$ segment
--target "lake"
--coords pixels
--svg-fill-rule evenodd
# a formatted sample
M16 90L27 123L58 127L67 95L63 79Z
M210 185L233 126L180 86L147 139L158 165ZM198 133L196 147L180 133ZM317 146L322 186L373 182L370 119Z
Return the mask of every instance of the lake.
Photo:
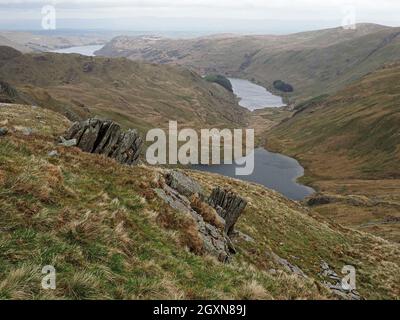
M231 78L228 79L232 82L231 83L235 94L240 100L238 104L252 111L259 109L263 109L267 107L281 107L286 105L281 97L274 95L268 91L263 87L255 84L247 80Z
M95 53L98 49L99 50L105 45L91 45L87 46L80 46L65 48L52 51L52 52L57 53L71 54L72 53L80 54L86 56L95 56L94 52Z
M287 156L270 152L261 147L254 150L255 167L253 174L248 176L236 176L235 170L238 166L236 164L226 165L217 165L207 166L201 165L193 166L194 169L218 174L260 184L268 188L278 192L293 200L302 200L315 192L312 188L300 184L295 181L304 174L304 169L297 160ZM269 107L280 107L285 105L281 97L276 96L269 92L263 87L257 85L246 80L238 79L230 79L235 94L240 100L239 104L244 107L252 111Z
M255 167L253 174L249 176L236 176L235 171L236 165L218 165L208 166L202 165L194 166L194 169L218 174L260 184L279 192L288 198L294 200L302 200L315 192L312 188L302 185L296 182L296 179L304 175L304 170L297 160L280 154L270 152L261 147L254 150Z

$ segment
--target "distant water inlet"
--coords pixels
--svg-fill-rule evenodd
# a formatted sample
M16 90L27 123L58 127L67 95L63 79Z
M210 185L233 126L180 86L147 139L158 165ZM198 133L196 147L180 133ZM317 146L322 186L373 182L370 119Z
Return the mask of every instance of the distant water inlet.
M65 48L52 51L56 53L73 54L80 54L86 56L95 56L95 52L103 48L103 45L90 45L86 46L80 46Z
M265 89L265 88L255 84L247 80L240 79L230 78L234 93L240 99L239 104L244 107L252 111L269 107L275 108L276 107L281 107L286 105L281 97L274 95Z
M260 184L279 192L292 200L302 200L315 192L312 188L300 184L295 181L304 174L304 169L296 160L287 156L270 152L262 148L259 148L254 151L254 171L251 175L245 176L238 176L234 174L238 165L232 164L206 166L204 165L193 166L194 169L218 174ZM264 88L246 80L238 79L230 79L235 94L240 100L239 104L244 107L252 111L269 107L280 107L285 105L281 97L276 96L269 92Z

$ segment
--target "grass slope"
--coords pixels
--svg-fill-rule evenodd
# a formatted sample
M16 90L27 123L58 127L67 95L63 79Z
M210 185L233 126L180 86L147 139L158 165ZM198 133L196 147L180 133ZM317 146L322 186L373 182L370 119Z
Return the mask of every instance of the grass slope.
M71 119L92 117L96 115L117 120L126 127L133 126L143 130L154 127L165 127L169 120L176 120L182 124L195 128L207 126L226 127L237 127L243 124L246 113L245 109L238 106L234 96L218 85L209 83L193 72L172 66L160 66L130 61L126 59L115 59L46 53L48 54L26 54L0 60L0 79L9 83L23 95L29 96L33 104L44 106L66 115ZM9 48L3 47L0 51L7 51Z
M337 192L344 194L359 193L372 198L383 199L388 202L400 202L400 125L400 63L395 63L386 66L364 77L359 81L334 95L321 97L299 107L299 112L289 120L284 122L267 134L268 146L298 158L307 168L307 173L313 184L323 191ZM367 214L366 220L356 218L353 222L359 226L366 221L384 222L389 217L398 217L398 208L391 206L382 208L378 207L372 208L366 208ZM343 207L338 213L336 207L334 216L346 215ZM395 239L399 240L398 223L393 225L397 230ZM377 234L382 234L380 228ZM386 228L386 224L380 227Z
M323 220L304 207L260 186L198 172L188 172L208 189L218 185L227 186L248 199L249 205L237 228L253 238L255 242L240 241L236 244L238 251L231 264L224 265L209 257L193 255L189 250L192 239L178 213L169 211L153 194L149 184L159 173L160 169L143 166L131 167L122 166L102 156L86 154L74 148L56 147L54 140L71 124L66 118L49 110L16 105L0 105L0 120L11 132L0 140L0 298L5 299L184 299L236 298L243 299L315 299L334 298L321 286L318 274L321 258L331 264L339 273L344 264L353 264L357 269L358 289L365 298L399 298L399 246L373 236L341 227ZM308 280L286 273L265 254L271 250L302 268L308 276ZM53 264L57 271L57 291L43 291L40 286L42 266ZM168 211L175 229L165 229L159 221ZM33 135L26 136L19 132L21 127L32 127ZM56 148L60 157L51 158L46 154Z

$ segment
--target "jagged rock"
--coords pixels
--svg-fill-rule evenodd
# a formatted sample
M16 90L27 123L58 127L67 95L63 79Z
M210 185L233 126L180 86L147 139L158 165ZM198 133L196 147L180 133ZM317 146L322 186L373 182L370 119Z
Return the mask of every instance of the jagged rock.
M179 171L174 170L167 173L165 177L166 183L171 187L187 197L191 197L192 195L197 194L204 199L205 194L203 189L200 184L195 181L183 173Z
M208 200L209 204L217 210L218 214L226 221L225 227L225 231L227 235L231 235L233 233L235 224L247 205L247 201L234 193L230 191L222 189L218 187L213 190L211 195Z
M324 279L323 283L325 287L329 289L333 293L342 299L349 300L360 300L362 299L359 293L354 289L349 287L349 285L342 282L342 278L338 276L338 275L329 265L329 264L322 260L320 267L321 267L321 271L319 275Z
M64 137L60 137L61 142L60 143L59 145L61 146L68 147L73 147L77 145L77 140L75 139L66 140Z
M77 143L77 147L86 152L91 153L103 154L108 157L113 158L120 163L125 164L132 165L137 163L140 154L140 150L143 142L136 130L128 130L127 132L123 132L119 124L109 121L104 121L97 119L89 119L83 122L75 122L65 135L64 139L69 140L76 139Z
M292 264L285 259L282 258L273 252L267 252L267 256L272 259L275 263L280 265L282 266L288 271L301 277L306 278L307 278L307 275L297 266Z
M184 214L190 215L195 221L198 227L198 231L202 238L205 252L218 258L222 262L228 262L229 258L229 252L230 252L228 239L219 229L212 225L205 222L201 215L192 209L190 205L190 202L186 197L167 185L165 185L163 189L155 189L156 194L172 208Z
M6 128L0 128L0 137L3 136L7 135L8 131L8 129Z

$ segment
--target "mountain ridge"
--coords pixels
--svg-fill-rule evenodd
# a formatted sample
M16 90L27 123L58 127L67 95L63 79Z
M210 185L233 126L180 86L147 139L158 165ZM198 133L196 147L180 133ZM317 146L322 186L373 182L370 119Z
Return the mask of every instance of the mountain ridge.
M232 127L242 127L245 122L247 111L238 105L234 95L218 85L209 83L196 74L181 67L152 65L148 63L140 63L124 59L111 59L103 57L87 57L74 54L38 53L34 54L17 54L5 56L0 61L0 78L15 88L21 96L29 97L28 102L41 105L67 115L72 119L84 119L97 114L106 118L111 116L118 120L125 126L139 126L142 130L158 126L163 128L168 126L168 119L176 120L182 124L196 128L203 126ZM2 47L0 52L9 52L10 48Z
M400 28L388 27L376 25L363 24L354 30L345 30L341 28L337 28L279 36L260 36L254 35L230 37L214 39L208 38L185 40L177 40L163 39L155 41L124 37L115 38L97 53L108 56L123 56L135 60L146 60L154 63L171 64L179 64L193 69L202 74L219 73L230 76L241 77L254 81L269 89L273 88L273 81L281 80L293 85L295 89L294 93L283 95L291 101L305 100L319 94L333 92L343 87L385 63L396 60L400 52L400 46L398 38L394 35L398 33Z

